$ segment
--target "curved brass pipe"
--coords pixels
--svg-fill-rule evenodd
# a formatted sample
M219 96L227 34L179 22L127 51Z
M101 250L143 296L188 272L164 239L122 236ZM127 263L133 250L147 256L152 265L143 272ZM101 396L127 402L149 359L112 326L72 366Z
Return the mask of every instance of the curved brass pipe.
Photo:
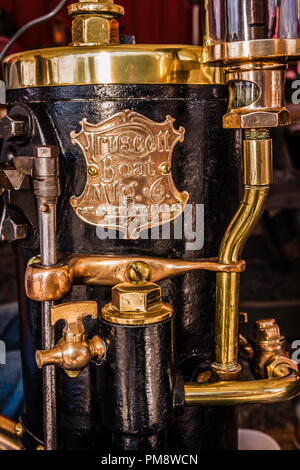
M239 367L237 363L238 345L239 292L240 282L240 273L217 273L217 279L216 302L216 319L215 332L216 363L211 366L220 378L225 377L229 374L239 372ZM219 256L219 263L229 264L241 258L243 249L246 242L255 229L260 219L263 212L269 191L269 185L262 186L245 186L243 199L238 210L235 215L223 238L220 249Z
M256 227L262 215L269 192L269 185L265 186L245 186L243 199L222 240L219 253L219 262L226 264L231 264L241 259L244 246Z
M185 384L184 388L185 394L185 401L187 405L231 406L247 404L254 404L273 403L294 398L300 394L300 375L293 370L288 376L279 378L261 380L247 381L233 381L229 382L203 383L196 384L190 383Z

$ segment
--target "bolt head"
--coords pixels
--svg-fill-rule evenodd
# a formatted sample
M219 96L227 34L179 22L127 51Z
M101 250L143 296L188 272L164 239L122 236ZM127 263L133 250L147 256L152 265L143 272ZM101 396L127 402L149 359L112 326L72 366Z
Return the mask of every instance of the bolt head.
M151 277L151 272L150 268L148 264L142 261L137 261L133 263L132 263L128 266L127 273L127 277L130 282L136 285L141 284L147 282L149 282Z
M88 45L113 44L118 44L119 36L119 24L117 20L108 16L97 15L93 14L84 14L82 15L76 15L73 20L72 29L73 45L87 44Z
M28 225L26 224L17 222L10 217L9 217L3 222L2 233L3 235L5 240L9 242L13 242L19 240L25 239L27 237L28 233Z
M88 172L90 176L95 177L99 175L99 170L97 166L95 165L90 165L88 169Z
M160 165L160 169L162 174L165 175L169 174L171 172L171 168L168 163L163 163L165 164Z
M146 312L157 303L161 302L161 290L159 286L152 283L138 286L134 286L131 284L122 284L115 286L112 290L112 303L115 308L120 312Z

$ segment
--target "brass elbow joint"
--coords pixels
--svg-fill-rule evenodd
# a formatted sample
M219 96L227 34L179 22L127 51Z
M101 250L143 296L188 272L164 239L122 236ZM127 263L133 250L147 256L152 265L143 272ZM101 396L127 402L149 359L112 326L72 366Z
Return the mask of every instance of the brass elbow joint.
M86 339L85 331L83 323L83 319L87 316L91 316L97 318L97 302L78 302L76 303L66 303L52 307L51 316L51 320L53 327L58 320L65 320L66 325L63 331L63 337L54 348L46 351L36 351L36 361L39 368L50 365L56 365L64 369L68 376L72 378L77 377L84 368L92 361L98 362L104 359L106 352L106 345L103 339L97 336L90 340Z

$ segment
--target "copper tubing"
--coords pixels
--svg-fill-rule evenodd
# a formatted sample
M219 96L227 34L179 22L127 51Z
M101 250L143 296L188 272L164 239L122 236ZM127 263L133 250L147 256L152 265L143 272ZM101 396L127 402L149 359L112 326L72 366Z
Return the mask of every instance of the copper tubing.
M296 371L290 371L289 376L279 378L249 381L238 381L198 384L188 383L184 385L185 397L185 403L188 405L214 406L231 406L247 404L259 404L276 402L289 400L297 397L300 393L300 377Z

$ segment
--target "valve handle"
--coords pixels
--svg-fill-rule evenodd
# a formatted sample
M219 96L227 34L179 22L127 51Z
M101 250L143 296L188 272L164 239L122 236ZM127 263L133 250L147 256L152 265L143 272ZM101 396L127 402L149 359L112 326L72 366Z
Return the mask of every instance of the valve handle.
M76 335L84 332L83 321L84 317L90 316L96 320L98 312L98 307L97 302L93 301L86 301L82 302L77 302L63 303L58 305L52 306L51 311L51 323L53 327L60 319L65 321L68 332L72 333Z

